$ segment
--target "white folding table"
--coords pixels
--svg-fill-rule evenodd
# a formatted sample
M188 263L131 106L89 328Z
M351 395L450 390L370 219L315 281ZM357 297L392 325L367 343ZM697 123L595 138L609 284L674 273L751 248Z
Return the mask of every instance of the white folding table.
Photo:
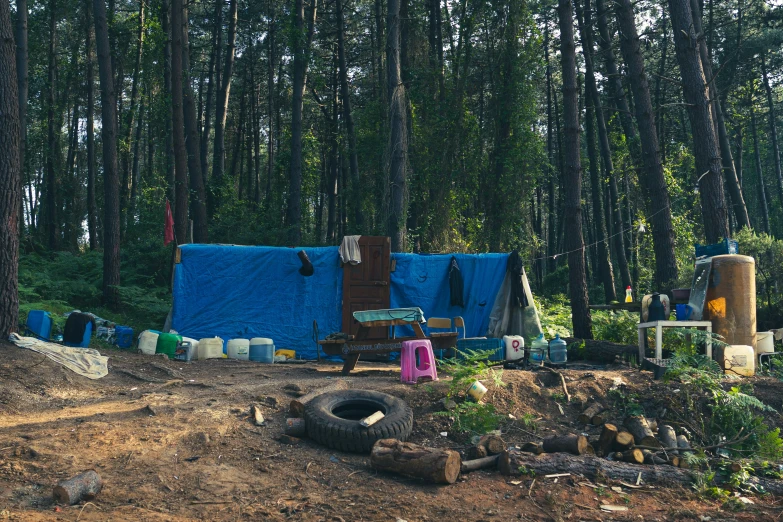
M680 321L662 320L638 324L639 354L639 359L640 363L644 360L647 329L651 328L655 328L655 358L658 359L662 358L662 340L663 328L686 328L705 329L707 333L712 333L712 325L711 321ZM710 337L706 341L706 354L711 360L712 356L712 343Z

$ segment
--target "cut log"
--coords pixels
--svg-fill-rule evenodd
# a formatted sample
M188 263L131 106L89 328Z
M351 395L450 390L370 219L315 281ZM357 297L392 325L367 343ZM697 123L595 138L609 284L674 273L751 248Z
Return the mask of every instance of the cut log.
M304 417L304 408L307 403L314 398L324 393L333 391L349 389L349 383L342 379L338 379L333 382L325 386L322 386L315 390L291 401L289 408L289 411L292 417Z
M376 442L372 449L370 461L373 469L394 472L404 475L423 479L429 482L447 484L453 484L458 477L461 467L461 459L459 453L448 449L430 448L393 439L381 439Z
M646 418L649 427L652 432L655 433L659 431L658 423L656 419L652 418Z
M686 436L681 434L677 436L677 447L679 448L678 452L684 457L688 454L694 453L692 452L690 444ZM680 458L679 467L684 468L689 468L690 466L685 458Z
M582 425L590 424L594 416L596 416L606 409L598 402L594 402L587 407L578 417L578 423Z
M264 424L265 420L259 406L257 405L251 405L251 413L254 420L254 424L257 426L261 426Z
M487 455L496 455L501 453L506 450L506 445L502 438L496 435L492 435L488 434L481 437L477 445L485 448Z
M655 454L650 450L643 450L644 458L644 463L648 464L652 464L659 465L668 464L667 460Z
M646 418L642 416L632 416L626 418L623 424L633 436L636 445L643 446L660 447L659 441L655 438Z
M605 413L600 413L602 414L595 415L591 418L591 422L589 423L595 426L599 426L605 424L607 420L607 417Z
M599 456L604 456L608 455L618 433L618 430L616 426L612 424L604 424L602 430L596 449Z
M624 451L632 447L634 443L633 435L627 432L622 431L617 433L612 447L619 451Z
M540 454L544 453L543 446L539 443L528 442L521 445L520 451L536 454Z
M496 468L499 455L494 455L486 457L467 461L461 462L461 472L465 473L481 469L492 468Z
M588 442L587 438L581 435L569 434L570 435L557 436L551 437L543 440L543 448L545 453L554 453L565 452L577 455L581 455L585 453Z
M470 460L474 460L481 459L487 457L487 452L485 446L472 446L466 450L466 457Z
M596 455L596 452L594 448L591 444L588 444L585 450L584 454L587 455Z
M616 481L622 481L632 484L637 484L637 478L641 473L641 480L646 484L680 484L688 488L694 479L694 475L690 471L669 466L641 466L590 456L576 456L564 453L536 455L515 450L511 450L501 455L498 462L500 471L505 475L521 475L523 470L527 472L532 471L538 476L567 472L573 475L582 475L592 480L604 480L608 477ZM783 481L755 477L751 477L750 482L763 487L773 495L783 495ZM729 478L716 473L715 483L722 483Z
M570 348L568 355L569 360L574 360L583 359L593 361L614 362L618 359L625 361L631 360L634 357L638 358L638 346L634 345L626 345L606 341L571 338L566 338L565 341Z
M277 440L281 443L289 445L297 445L300 443L300 439L297 437L292 436L284 434L282 434L278 436Z
M621 458L617 460L630 463L639 464L644 464L644 456L643 451L637 448L633 448L621 453Z
M675 431L673 427L669 425L661 425L659 429L658 435L662 444L666 448L670 448L677 447L677 440ZM668 453L674 455L678 454L677 450L669 450Z
M371 426L379 421L385 417L385 414L381 411L377 411L371 415L361 420L360 421L360 425L366 428Z
M93 470L88 470L65 481L59 483L53 490L53 496L54 500L57 504L72 505L84 500L93 500L100 492L103 485L103 481L97 472Z
M306 433L306 429L305 420L301 418L288 418L285 425L284 430L284 434L295 437L303 437Z

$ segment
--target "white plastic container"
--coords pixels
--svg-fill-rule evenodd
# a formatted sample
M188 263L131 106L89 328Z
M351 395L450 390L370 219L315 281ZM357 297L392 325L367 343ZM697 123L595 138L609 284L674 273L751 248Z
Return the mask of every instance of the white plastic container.
M228 341L227 348L227 355L229 359L249 360L249 351L250 341L246 339L233 339Z
M474 382L468 390L468 394L477 402L479 402L487 392L487 388L478 380Z
M249 360L251 361L269 364L274 363L274 358L275 348L273 340L268 338L254 338L250 340L249 353Z
M148 355L154 355L156 352L157 341L160 333L150 330L145 330L139 335L139 339L138 346L141 353Z
M774 332L757 332L757 347L756 356L757 356L763 353L769 353L774 352Z
M523 359L525 350L524 349L525 344L523 336L505 336L502 338L505 349L505 361L513 361Z
M219 337L212 338L204 338L199 340L198 351L198 360L204 360L214 358L223 358L223 340Z
M726 374L733 374L743 376L753 376L755 373L755 354L752 346L744 345L732 345L723 348L722 353L719 353L718 361Z

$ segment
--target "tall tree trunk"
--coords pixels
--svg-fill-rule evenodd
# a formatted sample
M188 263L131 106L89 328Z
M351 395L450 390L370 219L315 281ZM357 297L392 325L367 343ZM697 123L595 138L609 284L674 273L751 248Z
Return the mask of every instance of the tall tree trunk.
M683 92L691 125L697 179L702 208L705 234L708 243L714 243L729 236L728 217L724 192L722 170L719 147L711 112L704 72L701 63L689 0L668 0L675 44L675 48L682 79Z
M76 231L81 221L76 219L75 212L78 184L74 178L74 174L79 134L78 130L79 118L78 94L75 94L71 121L68 132L68 146L63 174L64 185L61 196L64 208L62 221L63 225L63 236L65 248L74 251L78 250L78 235ZM71 62L76 63L79 44L75 44ZM73 75L69 75L69 85L72 81ZM66 126L68 124L66 114Z
M714 79L712 68L712 58L707 46L702 25L702 18L698 0L690 0L695 33L698 40L699 52L708 88L707 92L712 103L715 125L720 148L722 167L731 201L734 215L739 227L751 227L747 209L741 189L732 153L728 134L726 126L717 83Z
M20 135L19 157L20 165L20 179L25 179L25 174L27 170L26 149L27 138L26 125L27 102L28 96L28 15L27 0L16 0L16 67L18 79L18 95ZM22 199L20 196L20 212L19 217L20 233L24 230L24 208Z
M317 0L312 0L308 16L308 27L305 32L305 17L304 0L295 0L293 48L294 57L293 66L293 80L290 171L287 213L288 240L290 245L298 245L302 240L301 219L302 175L302 122L303 100L310 46L312 41L317 8Z
M352 188L352 195L350 199L353 209L352 215L354 232L360 233L363 228L363 216L361 206L361 196L363 188L360 184L358 161L358 153L356 145L356 138L350 100L347 66L345 52L345 41L344 18L342 0L336 0L336 5L338 29L338 55L340 75L342 105L348 139L348 148Z
M275 4L275 0L269 0L269 18L267 42L268 46L267 94L268 98L268 119L267 162L266 199L268 205L270 200L276 160L275 155L275 122L277 90L277 85L275 81L276 55L275 39L276 35Z
M136 44L136 57L132 80L130 106L126 119L124 130L123 147L121 156L122 162L122 182L121 193L122 221L122 235L127 227L130 201L131 169L132 164L131 159L134 122L137 110L139 91L139 77L141 69L141 63L143 52L145 16L145 1L139 1L139 21Z
M221 30L223 0L215 0L215 9L212 42L212 48L210 54L210 60L208 70L208 81L206 97L204 109L204 123L201 135L200 151L201 171L204 178L203 184L206 184L209 170L208 159L209 144L211 129L211 119L213 107L213 100L215 89L215 80L216 76L215 72L217 56L220 53L217 45L218 38L218 34Z
M104 205L104 215L103 226L104 236L103 245L104 249L103 270L103 299L106 306L115 307L119 304L120 264L120 216L119 181L117 155L117 120L114 79L112 72L105 0L94 0L93 6L94 10L96 43L101 93L102 123L101 130L103 151Z
M568 252L569 278L569 287L574 335L579 338L592 339L591 315L589 310L582 226L581 197L582 178L578 101L577 75L573 25L573 13L571 0L558 0L558 12L561 37L561 57L563 84L563 96L565 163L564 179L565 191L565 218L569 232L566 236L566 248Z
M191 201L191 211L194 223L193 234L193 240L197 243L208 243L208 228L206 206L206 199L203 174L201 170L200 143L198 131L198 122L196 118L196 108L195 99L190 79L189 16L189 11L187 7L183 7L181 17L182 23L180 28L182 41L182 58L183 112L186 135L187 158L190 186L193 197Z
M634 106L641 144L643 170L640 180L645 190L647 207L651 224L655 257L655 280L656 290L668 292L676 282L678 275L674 244L675 233L671 215L670 200L658 149L658 138L654 119L649 87L632 7L631 0L619 0L617 16L621 32L620 40L622 53L628 68L628 74L635 102Z
M238 0L230 0L230 7L228 37L225 61L217 102L215 129L215 134L212 181L213 186L209 192L211 199L210 209L214 210L219 203L217 191L220 190L225 169L225 131L233 67L235 55L236 33L238 14Z
M666 10L663 8L663 15L661 21L662 32L661 39L661 54L658 67L658 73L655 79L655 102L654 106L655 116L655 124L658 132L659 154L661 163L666 163L666 135L665 131L666 121L666 113L662 108L662 101L666 95L666 85L662 79L665 74L669 40L668 35L668 24L666 20Z
M60 227L57 203L58 185L56 168L61 164L60 152L58 140L60 123L55 119L56 103L57 57L56 30L56 11L57 7L56 0L49 0L49 55L47 93L47 141L46 164L46 209L47 243L50 250L57 250L59 246Z
M177 245L187 243L188 221L188 203L189 197L187 162L188 156L186 151L184 121L183 100L183 55L184 51L182 30L183 6L182 0L172 0L170 17L171 23L171 85L172 131L175 167L175 196L174 223L175 241Z
M391 251L400 252L405 248L406 226L405 203L407 164L407 99L405 87L402 82L400 64L400 0L387 0L387 34L386 49L387 71L387 89L389 104L389 115L390 129L388 150L389 164L389 195L388 234L391 238Z
M586 24L581 22L581 10L580 5L576 0L574 3L577 10L577 17L580 24L580 30L583 30L583 46L590 51L584 53L585 61L587 65L587 73L586 78L588 95L595 110L596 123L598 134L601 157L605 177L611 180L615 178L615 174L609 141L609 136L595 77L592 59L593 51L592 33L587 29L592 26L590 18ZM623 233L613 237L617 245L616 252L621 279L623 286L632 285L628 262L626 257ZM618 231L623 229L621 216L615 227ZM620 202L615 199L612 205L616 205ZM588 8L585 13L590 13Z
M252 184L254 188L253 198L256 203L260 205L262 196L261 185L261 132L260 128L261 112L260 103L261 93L260 80L258 86L254 80L252 86L252 93L254 104L252 127L254 151L255 158ZM250 69L252 74L253 68Z
M758 142L757 128L755 111L752 102L750 106L751 118L751 128L753 141L755 166L757 178L759 194L759 204L761 208L762 218L763 232L770 234L770 222L767 197Z
M781 157L777 131L777 126L773 100L772 89L768 78L766 60L763 52L761 56L762 77L763 83L766 91L768 108L770 135L775 172L779 195L782 206L783 204L783 168L781 165Z
M17 331L19 315L18 282L19 230L21 190L20 145L22 134L20 123L19 88L17 74L14 37L11 24L9 2L3 0L0 4L0 149L2 153L0 157L0 339L7 339L9 333Z
M131 222L134 220L137 207L137 198L139 189L140 177L141 144L144 119L145 103L143 97L139 104L139 116L136 125L136 132L133 144L134 148L131 175L131 181L130 198L128 210L128 218Z
M94 70L92 34L93 30L92 23L92 0L85 0L85 49L86 71L86 138L87 160L87 221L90 250L95 250L98 246L97 214L96 199L95 149L94 130Z
M556 267L554 257L557 252L557 231L556 192L556 172L554 166L554 149L553 140L554 128L552 90L552 70L549 53L550 39L549 20L545 19L544 47L546 67L547 111L547 145L548 199L547 256L548 256L547 273L553 273Z
M162 0L161 15L161 21L162 31L165 37L164 52L164 62L163 66L164 76L164 100L171 100L172 91L171 68L171 37L170 0ZM172 126L172 108L171 103L164 103L166 112L165 133L165 164L167 185L167 197L173 203L175 199L175 181L174 152Z

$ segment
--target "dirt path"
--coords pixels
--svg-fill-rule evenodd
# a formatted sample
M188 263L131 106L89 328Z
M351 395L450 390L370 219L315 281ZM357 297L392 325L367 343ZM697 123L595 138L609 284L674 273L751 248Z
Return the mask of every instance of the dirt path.
M452 486L433 486L370 470L366 456L337 453L307 441L294 447L277 443L291 398L283 387L294 383L304 390L313 390L340 376L338 364L269 365L223 360L183 363L109 350L111 372L104 380L89 381L31 353L0 342L0 520L65 521L307 520L322 521L527 520L694 520L772 520L780 514L775 499L758 500L756 505L739 513L721 511L719 503L704 502L685 490L652 489L613 491L610 484L588 486L578 477L524 479L517 484L493 472L474 472ZM435 413L448 385L445 380L431 385L410 386L401 384L395 366L360 363L358 372L349 378L352 388L376 389L402 397L415 409L413 442L462 449L468 437L450 434L451 420ZM508 371L503 375L509 386L488 396L501 413L521 419L526 412L536 416L536 436L577 429L572 422L579 409L567 404L562 415L552 397L560 383L530 372ZM603 395L617 378L634 386L649 386L649 375L621 368L567 372L570 391L576 400ZM105 488L93 503L60 509L51 502L51 487L57 482L92 467L103 476ZM510 420L503 430L509 442L531 441L530 428ZM248 420L248 405L259 402L268 423L258 428ZM606 503L628 506L628 512L616 514L600 512L599 506Z

